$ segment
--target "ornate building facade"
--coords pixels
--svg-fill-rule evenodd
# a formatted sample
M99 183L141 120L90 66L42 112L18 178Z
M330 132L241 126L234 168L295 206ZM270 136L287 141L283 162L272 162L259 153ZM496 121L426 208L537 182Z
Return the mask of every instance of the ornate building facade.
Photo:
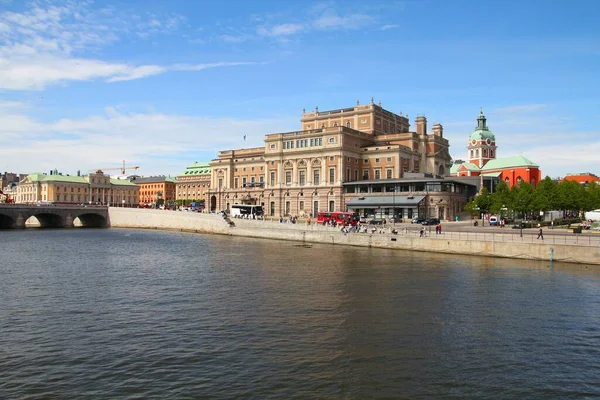
M370 104L335 110L303 112L300 131L266 134L263 147L221 151L216 159L211 161L211 187L209 191L209 210L228 210L232 204L241 203L263 205L267 215L274 216L299 215L314 215L320 211L346 210L348 201L361 195L348 188L348 183L394 180L400 180L411 174L441 178L448 175L451 164L448 140L443 137L442 124L434 124L431 134L427 132L427 120L423 115L415 118L416 131L411 131L408 117L388 111L371 101ZM410 192L401 195L410 198Z
M100 170L85 176L72 176L59 174L55 169L50 175L38 173L28 175L18 184L16 202L33 204L39 202L49 202L59 204L97 204L130 207L138 207L138 189L136 185L127 180L114 179Z
M211 167L209 163L202 163L194 162L192 165L187 167L186 170L176 177L175 183L176 189L176 200L180 200L187 204L188 202L195 201L203 201L208 204L206 196L210 187L211 177Z
M467 162L458 162L452 165L449 175L458 177L475 176L491 178L496 178L505 182L510 187L517 185L521 182L529 182L534 188L540 182L542 175L538 165L532 161L520 155L511 157L497 158L497 148L495 136L487 125L487 121L485 116L481 110L477 120L477 126L470 136L467 147Z

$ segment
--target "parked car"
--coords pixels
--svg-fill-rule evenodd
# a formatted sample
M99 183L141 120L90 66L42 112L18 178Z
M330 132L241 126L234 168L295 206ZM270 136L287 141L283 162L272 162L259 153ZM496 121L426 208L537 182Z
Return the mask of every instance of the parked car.
M437 218L428 218L421 224L426 225L436 225L440 224L440 220Z
M383 219L379 219L375 218L371 220L370 220L368 224L373 225L380 225L384 224L384 220Z
M423 217L414 217L411 221L412 224L422 224L427 220Z

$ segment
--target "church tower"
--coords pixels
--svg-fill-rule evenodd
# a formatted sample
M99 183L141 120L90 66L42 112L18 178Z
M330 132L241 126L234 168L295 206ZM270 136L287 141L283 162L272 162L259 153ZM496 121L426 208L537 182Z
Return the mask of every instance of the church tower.
M470 136L468 146L468 153L467 158L469 162L474 164L481 168L490 160L496 158L496 148L495 137L491 130L490 131L486 124L486 118L481 109L478 119L477 117L477 126Z

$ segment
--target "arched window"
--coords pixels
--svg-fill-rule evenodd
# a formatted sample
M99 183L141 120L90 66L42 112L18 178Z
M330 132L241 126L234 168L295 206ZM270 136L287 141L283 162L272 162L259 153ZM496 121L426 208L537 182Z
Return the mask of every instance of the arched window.
M517 184L520 184L522 181L522 179L519 175L516 180Z
M494 157L493 152L494 151L490 149L489 152L489 157L492 158Z
M508 185L510 182L510 181L509 177L507 177L506 176L505 181Z
M439 168L439 173L438 173L440 176L444 176L445 174L445 170L443 165L440 165Z
M486 157L487 157L487 149L483 149L483 156Z
M322 124L321 128L324 129L325 129L326 125L325 127L325 124Z
M476 152L476 157L479 157L479 149L477 149Z
M473 158L474 157L474 153L472 149L470 152L470 157Z
M348 121L346 124L347 129L348 128L351 128L351 123Z
M338 124L336 123L335 122L333 126L335 127L338 127Z

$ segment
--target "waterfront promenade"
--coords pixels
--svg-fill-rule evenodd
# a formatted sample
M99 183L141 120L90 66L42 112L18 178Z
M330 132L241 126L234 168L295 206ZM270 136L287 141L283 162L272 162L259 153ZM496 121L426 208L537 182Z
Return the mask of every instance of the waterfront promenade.
M398 234L382 233L379 229L375 232L343 234L339 228L301 223L295 224L270 221L232 219L232 225L219 215L142 209L109 208L110 227L175 230L189 232L208 233L293 241L303 244L322 243L444 253L568 262L600 265L600 237L592 234L576 235L563 230L556 229L552 232L545 231L544 241L536 239L537 235L531 230L524 230L522 238L519 230L495 228L477 228L469 226L465 223L455 223L455 228L450 227L453 223L445 223L442 235L435 235L435 229L427 227L425 237L419 235L420 226L405 224L397 224Z

